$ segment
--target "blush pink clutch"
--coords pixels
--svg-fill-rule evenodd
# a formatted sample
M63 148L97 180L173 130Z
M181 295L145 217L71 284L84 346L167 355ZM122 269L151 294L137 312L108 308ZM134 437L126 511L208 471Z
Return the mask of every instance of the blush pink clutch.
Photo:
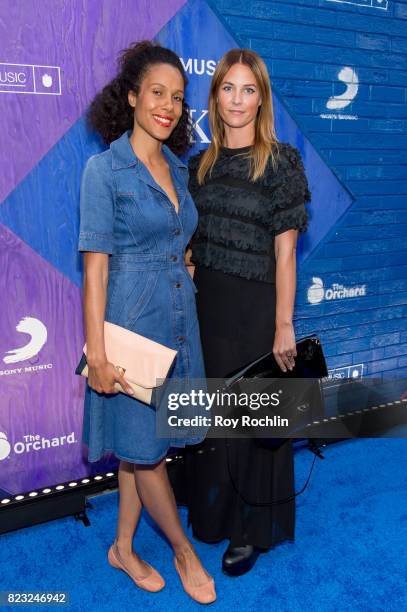
M104 321L104 337L107 360L120 369L134 391L134 395L129 395L147 404L151 404L153 389L162 385L167 377L170 368L176 356L177 351L113 323ZM83 348L83 355L74 373L87 377L89 372L86 358L87 348L86 343ZM116 382L114 387L119 391L125 393L120 384Z

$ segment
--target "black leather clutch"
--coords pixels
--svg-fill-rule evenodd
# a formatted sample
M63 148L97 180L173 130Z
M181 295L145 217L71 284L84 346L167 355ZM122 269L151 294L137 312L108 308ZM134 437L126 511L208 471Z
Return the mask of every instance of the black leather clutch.
M328 371L320 339L314 335L299 340L296 344L297 353L293 370L284 372L280 368L272 351L264 354L238 370L228 374L225 378L225 383L228 387L241 378L321 378L328 376Z
M261 356L237 371L232 372L224 379L224 389L229 392L242 393L250 393L257 389L263 379L267 379L266 384L261 390L269 393L278 392L282 395L279 407L268 411L277 415L289 415L290 428L285 433L283 438L279 438L277 432L275 438L271 429L266 433L259 431L254 436L259 444L275 449L279 448L289 437L295 438L295 432L303 430L305 426L323 415L323 400L321 384L321 378L326 377L328 372L322 346L319 338L315 335L303 338L296 343L297 354L294 369L283 372L276 361L272 351ZM301 379L314 379L305 381Z

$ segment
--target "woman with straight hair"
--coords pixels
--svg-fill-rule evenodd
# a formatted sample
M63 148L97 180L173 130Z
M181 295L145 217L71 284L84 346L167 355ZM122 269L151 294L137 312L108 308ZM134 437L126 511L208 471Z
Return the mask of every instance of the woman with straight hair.
M257 53L247 49L232 49L222 57L212 78L209 97L209 118L212 140L209 148L190 159L190 190L199 211L198 228L193 238L191 262L196 265L194 279L198 289L197 304L207 378L219 378L241 368L263 354L272 350L281 370L292 369L296 355L296 342L292 319L296 287L296 246L298 233L307 229L307 213L304 204L311 199L299 150L288 143L279 143L275 133L270 80L264 63ZM244 574L252 568L259 553L287 540L294 540L295 505L293 500L279 504L273 503L292 497L294 490L293 453L291 439L267 445L252 439L229 439L208 439L201 445L188 449L185 454L185 492L180 486L179 501L187 504L194 535L205 542L231 540L223 558L223 571L230 575Z
M94 98L89 111L90 123L109 146L107 150L90 158L84 171L81 186L79 250L84 252L84 311L89 373L85 397L83 439L88 447L89 461L95 462L106 452L113 452L119 460L119 513L116 538L108 553L108 561L114 567L127 573L138 587L151 592L159 591L166 585L161 575L132 551L134 535L143 506L166 536L173 550L175 566L186 592L199 603L212 603L216 598L213 579L206 573L182 527L167 474L166 455L170 447L200 442L203 438L167 439L156 436L156 413L154 408L132 397L132 389L122 372L107 360L104 339L104 320L109 321L176 350L176 360L170 375L177 378L203 377L203 363L196 309L194 284L185 266L185 251L197 224L197 212L187 188L187 166L176 156L189 148L191 128L190 115L184 96L187 79L181 62L173 51L145 41L133 45L120 55L120 73ZM118 383L127 394L116 392L114 384Z

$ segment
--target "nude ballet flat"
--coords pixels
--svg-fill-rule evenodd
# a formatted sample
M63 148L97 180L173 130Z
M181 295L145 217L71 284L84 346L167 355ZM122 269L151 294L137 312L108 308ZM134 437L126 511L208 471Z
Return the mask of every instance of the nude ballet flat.
M117 543L115 541L108 551L108 562L113 567L122 570L129 575L138 587L149 592L157 592L162 590L165 586L165 582L161 575L151 566L147 563L151 571L145 578L140 579L136 578L124 564L117 547Z
M215 588L214 581L212 577L205 583L197 587L188 586L184 581L179 569L178 563L176 557L174 557L174 564L177 572L179 576L183 587L185 591L192 599L201 604L209 604L214 602L217 598Z

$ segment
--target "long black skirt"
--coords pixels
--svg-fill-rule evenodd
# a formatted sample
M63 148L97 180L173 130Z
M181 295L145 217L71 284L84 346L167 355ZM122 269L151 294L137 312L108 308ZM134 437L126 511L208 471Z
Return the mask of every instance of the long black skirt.
M174 462L170 474L178 504L187 505L194 536L208 543L229 539L234 546L251 544L263 549L268 549L285 540L294 540L295 515L295 500L273 505L269 503L288 498L294 494L294 472L292 443L288 439L278 450L265 447L254 439L208 439L201 444L185 448L182 459ZM198 289L197 304L207 378L221 378L272 349L275 331L275 285L246 279L203 267L197 267L194 279Z

